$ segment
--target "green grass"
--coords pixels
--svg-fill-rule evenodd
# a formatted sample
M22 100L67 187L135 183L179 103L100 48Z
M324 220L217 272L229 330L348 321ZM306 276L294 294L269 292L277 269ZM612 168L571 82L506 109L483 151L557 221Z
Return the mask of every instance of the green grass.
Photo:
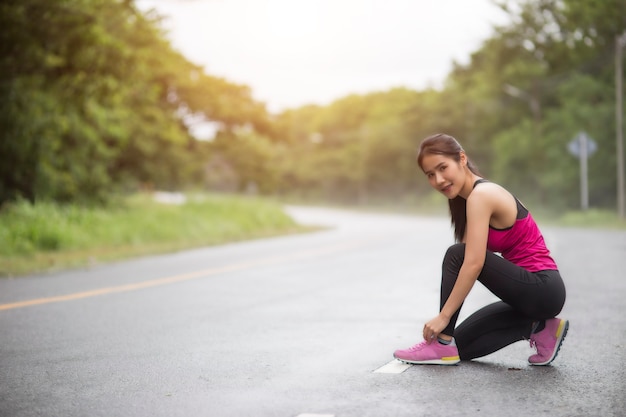
M305 230L285 214L277 203L261 199L231 196L209 195L189 196L186 203L179 205L157 203L147 195L135 195L114 206L105 208L88 208L79 206L48 203L30 204L24 201L4 207L0 214L0 276L14 276L43 271L76 267L136 256L173 251L240 240L299 232Z
M0 276L16 276L38 272L78 267L138 256L168 252L241 240L305 231L310 229L299 226L283 212L279 204L269 200L246 197L198 194L188 196L186 204L176 205L157 203L148 195L135 195L107 208L89 208L80 206L49 203L30 204L24 201L3 207L0 213ZM577 211L558 216L536 213L541 220L557 226L606 228L626 230L626 221L620 220L614 212L593 209L583 212ZM358 207L375 211L447 215L447 208L427 196L418 200L396 201L392 204L370 204Z
M596 209L590 209L585 211L574 211L566 213L556 220L556 224L566 227L579 227L596 228L617 229L626 230L626 220L622 219L619 219L616 212L612 211Z

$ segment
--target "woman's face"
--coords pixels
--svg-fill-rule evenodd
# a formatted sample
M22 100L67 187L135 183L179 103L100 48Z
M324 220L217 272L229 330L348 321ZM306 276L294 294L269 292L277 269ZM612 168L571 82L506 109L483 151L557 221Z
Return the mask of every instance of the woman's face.
M450 199L457 197L465 185L467 174L465 167L467 162L465 154L461 152L461 160L457 162L456 160L448 156L436 154L428 154L423 157L421 166L428 179L431 186L436 190L440 192Z

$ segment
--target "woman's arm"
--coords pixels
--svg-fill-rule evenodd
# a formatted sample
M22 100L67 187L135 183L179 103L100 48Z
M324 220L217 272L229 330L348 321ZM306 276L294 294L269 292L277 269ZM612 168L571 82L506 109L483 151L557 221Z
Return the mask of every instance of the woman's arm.
M489 223L494 210L493 200L487 187L480 187L473 190L468 199L466 208L467 218L467 223L465 237L465 253L464 260L455 284L451 293L444 305L439 315L424 325L424 338L429 341L437 337L448 324L453 314L460 308L475 282L483 267L486 254Z

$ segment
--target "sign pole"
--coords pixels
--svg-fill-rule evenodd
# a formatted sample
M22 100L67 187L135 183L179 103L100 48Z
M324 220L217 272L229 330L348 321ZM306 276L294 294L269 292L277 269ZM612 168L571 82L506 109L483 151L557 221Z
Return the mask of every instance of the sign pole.
M622 59L623 61L622 49L626 42L626 33L616 36L615 67L616 101L616 142L617 164L617 194L618 216L621 220L626 218L626 200L624 186L624 164L623 133L623 78Z
M580 150L579 154L580 166L580 182L581 210L586 211L589 207L588 177L588 138L586 134L582 133L578 135Z
M571 154L578 157L580 166L580 194L581 210L586 211L589 207L588 167L588 159L597 149L597 144L586 132L580 131L568 144L568 149Z

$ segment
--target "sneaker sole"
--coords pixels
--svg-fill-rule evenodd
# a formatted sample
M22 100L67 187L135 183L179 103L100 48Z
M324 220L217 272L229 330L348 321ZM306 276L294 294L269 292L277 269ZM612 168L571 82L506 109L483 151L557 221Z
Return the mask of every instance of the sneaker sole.
M557 342L551 358L547 361L539 363L532 363L530 365L539 366L547 365L554 361L557 356L563 342L567 334L569 326L569 320L561 320L561 321L557 330Z
M449 357L444 358L440 359L435 359L423 361L413 361L399 358L394 355L395 358L404 363L414 365L418 365L422 364L429 365L454 365L460 362L459 356Z

